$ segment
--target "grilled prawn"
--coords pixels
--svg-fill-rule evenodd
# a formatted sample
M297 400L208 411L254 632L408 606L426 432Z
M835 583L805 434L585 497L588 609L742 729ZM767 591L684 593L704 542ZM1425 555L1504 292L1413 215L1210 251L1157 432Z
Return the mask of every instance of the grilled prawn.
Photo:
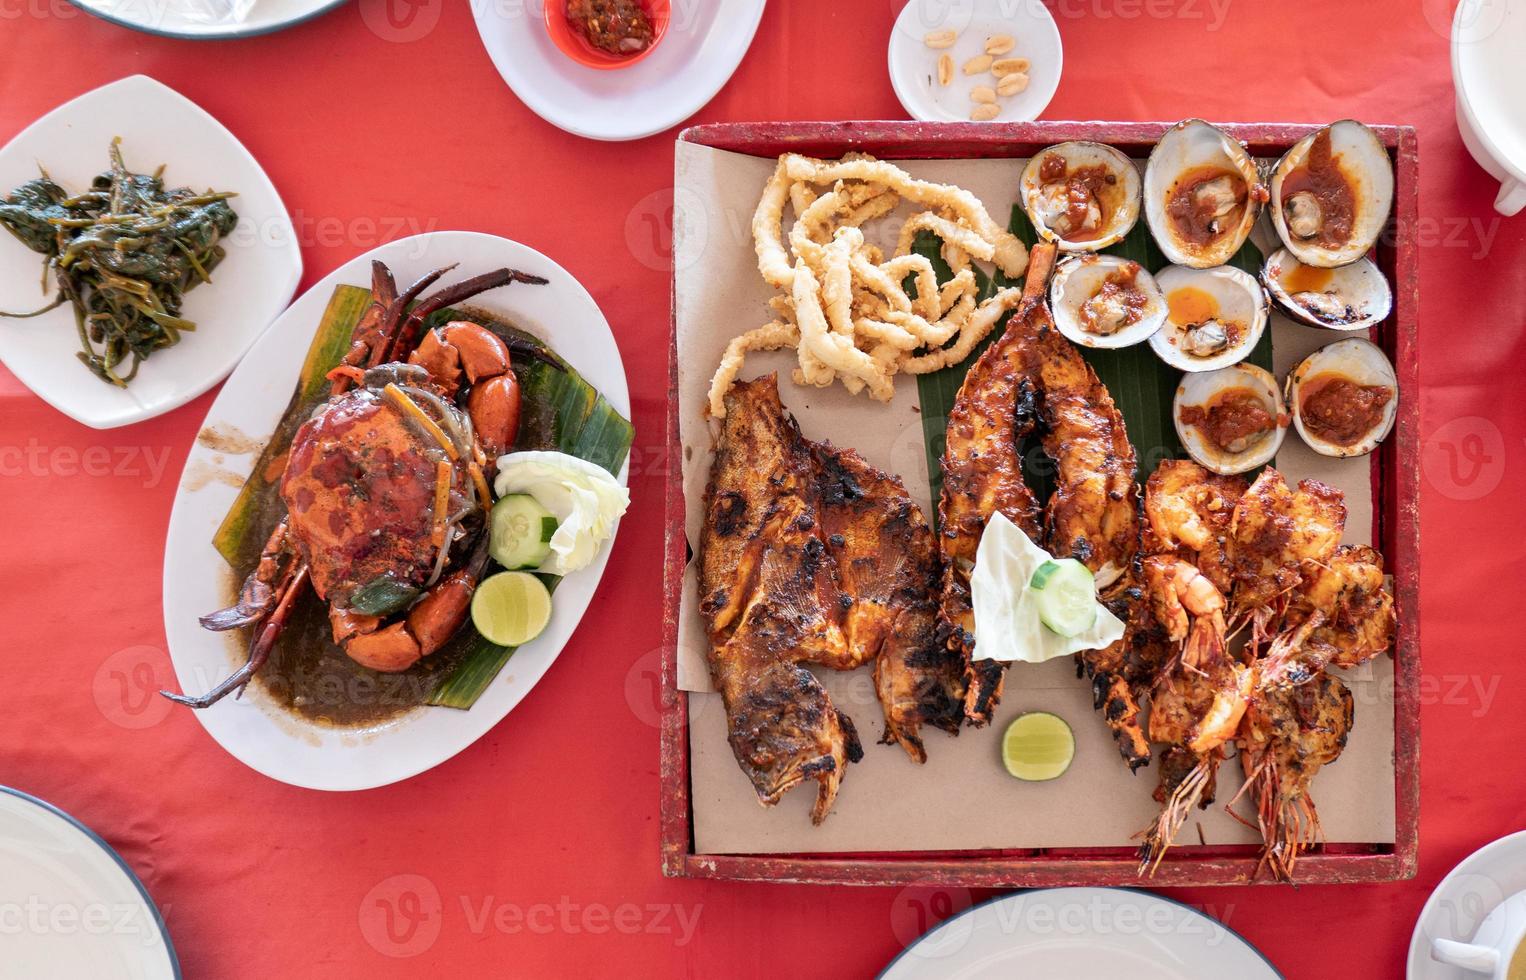
M1213 801L1215 778L1224 743L1233 738L1246 711L1254 682L1254 671L1234 659L1226 649L1225 596L1194 566L1179 558L1155 555L1143 561L1146 592L1157 620L1164 626L1170 639L1180 645L1180 653L1166 669L1150 699L1149 739L1168 746L1161 762L1161 782L1154 796L1164 806L1159 820L1143 834L1140 873L1154 871L1194 806L1205 807Z
M1320 768L1335 761L1344 749L1355 718L1352 693L1340 679L1322 671L1305 684L1273 683L1274 673L1262 683L1244 717L1240 735L1240 759L1247 780L1239 793L1252 792L1256 803L1257 825L1265 843L1258 870L1268 867L1279 881L1290 881L1299 855L1322 839L1318 814L1309 787Z

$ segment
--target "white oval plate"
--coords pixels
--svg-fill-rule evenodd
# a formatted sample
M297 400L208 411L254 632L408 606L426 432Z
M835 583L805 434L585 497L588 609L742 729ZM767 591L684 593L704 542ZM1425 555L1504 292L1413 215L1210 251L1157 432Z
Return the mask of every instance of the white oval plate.
M298 24L341 5L346 0L255 0L243 19L233 19L224 13L234 7L234 0L70 0L77 6L111 23L153 35L195 40L247 38L276 31Z
M0 320L0 359L27 387L61 412L90 427L104 429L141 421L181 406L222 380L290 300L302 273L297 238L287 210L263 169L229 131L194 103L150 77L137 74L86 93L43 116L0 149L0 196L38 175L39 165L69 191L83 190L94 176L109 168L109 142L119 135L128 168L150 172L162 163L169 184L232 190L240 195L232 201L240 224L222 241L229 254L207 282L185 294L184 315L198 326L176 346L158 351L143 363L136 378L124 390L95 378L74 355L79 349L73 312L67 305L28 320ZM41 290L42 258L6 231L0 231L0 308L14 312L42 307L53 295Z
M369 287L371 260L385 261L401 286L432 269L459 262L442 285L505 266L548 277L548 286L512 285L485 293L469 302L504 315L547 342L629 419L631 406L622 360L607 322L588 292L554 261L524 245L486 234L456 231L431 233L391 242L344 264L301 296L256 344L220 392L203 425L267 440L288 402L315 330L337 283ZM356 790L389 784L434 767L467 747L510 712L552 664L572 634L593 597L610 552L607 544L591 566L567 577L557 588L550 623L538 638L518 648L502 672L472 709L419 708L365 730L330 728L313 724L273 706L254 683L241 699L228 698L195 714L213 738L236 758L267 776L294 785L323 790ZM230 638L201 629L197 616L228 604L229 568L210 541L238 492L233 485L196 476L224 470L246 478L258 451L233 457L197 442L191 451L174 502L166 544L163 591L166 636L181 690L194 695L208 690L231 671ZM625 484L627 466L617 477Z
M0 930L4 951L0 974L9 977L107 977L125 980L162 980L181 977L179 964L157 909L139 879L108 844L76 819L57 808L20 791L0 786L0 908L10 912Z
M677 125L704 106L731 77L751 43L765 6L765 0L674 0L669 30L655 50L640 62L625 68L602 70L585 67L565 56L548 37L541 4L559 0L513 0L471 3L476 25L488 54L509 87L537 115L565 131L591 139L619 141L644 138Z
M969 60L984 53L985 38L1000 34L1010 34L1017 43L1012 53L1001 57L1021 57L1030 59L1030 85L1019 94L998 100L1002 110L991 122L1033 121L1044 111L1057 89L1063 66L1063 45L1053 17L1039 0L1017 4L1006 0L912 0L901 11L892 30L887 57L891 82L899 101L911 117L928 122L967 121L974 105L968 96L975 85L996 86L992 75L965 76L960 69ZM926 34L947 28L958 32L954 47L937 51L925 45ZM936 78L939 55L946 53L953 57L954 74L949 86L940 85Z
M1420 912L1412 936L1407 961L1407 980L1447 980L1479 976L1433 959L1430 955L1432 940L1441 938L1464 942L1471 940L1490 911L1511 895L1526 890L1526 830L1495 840L1466 857L1439 882Z
M1257 980L1280 977L1265 957L1225 926L1191 907L1146 892L1113 888L1055 888L1016 892L970 908L935 927L900 954L880 976L884 980L966 980L1023 977L1126 978L1130 980L1196 980L1205 976Z

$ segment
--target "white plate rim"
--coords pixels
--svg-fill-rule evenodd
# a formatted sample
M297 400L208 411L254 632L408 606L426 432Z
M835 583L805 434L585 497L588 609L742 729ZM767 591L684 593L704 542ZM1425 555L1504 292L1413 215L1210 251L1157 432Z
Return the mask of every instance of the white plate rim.
M111 845L86 824L58 806L17 788L0 784L0 796L12 797L41 811L47 816L81 834L107 856L137 892L154 922L173 976L177 980L182 977L182 970L174 944L160 910L140 878L132 868Z
M215 24L196 29L178 30L151 26L97 8L88 0L68 0L71 4L91 15L114 25L152 36L188 40L235 40L256 37L293 27L332 11L345 4L348 0L316 0L317 5L289 16L253 27L244 27L239 24Z
M285 771L238 739L239 718L220 719L215 713L235 704L232 698L204 710L191 710L204 729L224 750L250 768L274 780L307 789L342 792L370 789L397 783L441 765L475 743L518 706L558 658L593 604L619 530L619 520L592 564L576 574L587 594L585 603L534 677L495 714L484 702L492 700L492 687L472 709L424 708L405 712L387 724L374 740L384 741L429 712L448 712L463 720L464 733L447 740L441 750L429 752L421 759L374 775L330 765L316 774ZM493 261L545 263L538 270L564 285L563 306L585 302L604 328L612 361L604 371L591 372L586 368L590 352L554 338L546 338L564 359L586 376L602 372L615 382L595 386L620 413L631 417L628 381L618 346L607 319L585 287L553 259L527 245L499 236L473 231L434 231L389 242L344 262L307 290L264 334L258 344L274 344L285 332L281 322L311 295L321 310L336 284L356 278L355 269L366 268L375 257L396 262L391 253L437 245L448 252L454 243L517 251L521 259ZM198 557L185 549L204 546L210 550L210 531L186 526L193 508L182 478L178 483L166 536L162 585L166 643L182 691L188 678L203 680L193 671L202 651L177 648L175 637L185 630L187 643L193 637L221 644L219 637L180 623L173 576L177 559L196 568ZM263 719L263 738L289 737L299 741L296 730L319 741L318 748L330 752L361 751L372 743L370 735L315 725L275 708L245 705ZM217 422L224 397L236 392L237 373L264 355L257 349L243 362L209 409L197 432ZM299 335L304 338L290 374L280 379L281 402L273 408L279 417L317 320ZM515 650L515 658L558 630L554 604L552 625L542 637ZM185 465L214 452L196 442ZM489 307L513 307L513 293L505 293L507 300L487 300ZM616 478L628 487L629 456ZM462 270L448 279L452 281L484 270ZM494 683L502 684L507 664ZM197 683L193 690L202 691L206 683ZM232 670L221 660L219 670ZM557 594L565 594L565 583Z
M1222 930L1228 938L1256 955L1266 966L1272 977L1282 980L1283 975L1265 954L1229 926L1207 915L1195 907L1171 897L1140 888L1129 887L1055 886L1020 890L996 896L971 906L932 927L896 955L877 975L877 980L889 977L893 968L903 959L912 954L919 945L930 942L936 934L967 916L973 916L981 910L999 904L1038 895L1057 897L1056 893L1126 893L1140 899L1159 901L1186 911L1210 923L1212 927Z
M523 66L505 52L500 52L488 37L489 25L510 23L515 19L532 23L532 30L541 28L541 21L538 17L498 18L490 10L493 4L474 1L471 5L479 37L500 76L517 97L540 118L562 130L584 138L607 142L633 141L655 135L679 125L699 111L729 82L750 48L767 5L767 0L736 0L754 5L745 26L729 34L741 43L732 42L735 50L726 56L730 66L714 76L713 85L696 86L688 98L673 104L677 108L657 109L647 122L616 130L602 130L583 125L575 112L568 113L540 94L540 90L527 73L528 65ZM525 3L527 10L536 4Z
M49 126L61 123L69 127L68 116L110 90L142 88L146 97L167 100L200 117L250 167L261 193L269 196L276 206L276 213L260 220L278 223L270 229L274 241L259 240L259 248L273 250L286 264L284 280L271 283L267 290L280 310L290 303L302 274L302 259L287 206L259 161L219 120L189 98L147 74L137 73L109 82L69 99L29 124L0 147L0 155ZM94 418L70 403L67 397L57 398L48 385L34 386L26 369L20 370L7 359L4 345L0 343L0 361L36 396L76 422L101 431L142 422L182 407L224 380L269 327L268 323L249 334L222 367L184 385L163 401L146 408L140 401L135 407L107 420Z
M1415 980L1423 975L1416 967L1428 964L1440 970L1456 970L1430 958L1430 941L1425 934L1425 925L1442 901L1450 883L1461 874L1473 874L1475 868L1483 865L1499 852L1518 850L1526 856L1526 829L1490 841L1467 855L1445 874L1431 892L1417 917L1406 959L1406 977ZM1466 942L1468 937L1452 937Z

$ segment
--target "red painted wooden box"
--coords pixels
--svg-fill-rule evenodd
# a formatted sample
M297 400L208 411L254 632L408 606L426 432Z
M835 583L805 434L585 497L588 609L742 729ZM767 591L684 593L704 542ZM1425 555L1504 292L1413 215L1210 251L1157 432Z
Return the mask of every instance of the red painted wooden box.
M668 492L665 515L664 597L665 615L661 742L661 842L663 871L670 876L874 885L909 884L974 887L1017 887L1075 885L1196 885L1248 883L1257 867L1257 847L1173 848L1152 879L1139 879L1133 847L892 853L729 855L695 853L691 828L687 693L677 690L677 620L687 550L678 422L676 342L671 344L668 427ZM1396 164L1396 194L1392 224L1377 246L1375 258L1394 286L1394 311L1370 336L1388 353L1397 370L1401 395L1395 430L1372 458L1375 534L1393 577L1399 624L1395 652L1395 842L1390 845L1329 845L1300 857L1296 877L1300 883L1374 882L1412 878L1416 872L1419 788L1418 264L1416 240L1418 143L1412 127L1374 126ZM1169 123L1047 122L1016 124L881 122L840 123L746 123L706 125L683 130L678 140L767 158L791 151L828 158L859 150L884 158L1026 158L1053 142L1081 139L1109 143L1135 158L1145 157ZM1299 124L1236 124L1223 127L1259 157L1275 157L1318 127Z

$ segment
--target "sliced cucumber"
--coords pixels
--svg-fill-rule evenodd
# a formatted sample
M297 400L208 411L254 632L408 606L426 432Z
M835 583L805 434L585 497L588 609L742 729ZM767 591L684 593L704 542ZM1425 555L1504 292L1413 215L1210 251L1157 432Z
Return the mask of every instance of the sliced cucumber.
M537 568L550 553L550 542L559 524L553 514L528 494L512 494L499 499L491 511L489 553L499 564L508 569Z
M1035 599L1041 622L1053 632L1066 637L1076 636L1091 627L1096 619L1096 604L1095 581L1093 574L1083 563L1075 559L1067 558L1046 561L1037 568L1029 583Z

